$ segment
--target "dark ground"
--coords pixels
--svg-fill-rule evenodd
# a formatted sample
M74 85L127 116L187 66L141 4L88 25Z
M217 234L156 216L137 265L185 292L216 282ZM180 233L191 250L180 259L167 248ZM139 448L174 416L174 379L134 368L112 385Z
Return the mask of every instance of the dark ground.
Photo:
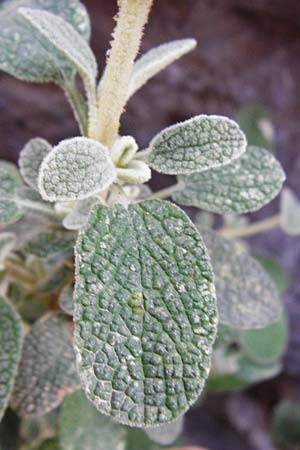
M135 135L141 146L146 145L152 136L165 126L203 112L233 116L241 106L249 104L261 104L269 114L276 129L276 154L287 174L287 183L300 197L300 0L156 0L144 41L143 51L158 43L181 37L195 37L198 41L198 49L159 75L131 100L123 120L123 133ZM277 230L254 237L251 241L254 250L271 254L279 260L292 277L290 287L284 299L290 319L291 333L289 347L284 363L284 372L278 379L261 384L243 394L209 396L201 406L188 414L186 427L188 443L206 446L212 450L269 450L274 449L265 432L268 425L270 409L282 395L300 400L300 239L286 236ZM38 135L44 137L54 144L64 138L72 136L77 132L70 110L61 92L53 86L37 86L22 83L0 74L0 124L1 158L15 160L24 143L29 139ZM109 0L84 0L92 16L93 32L92 46L102 68L104 63L104 53L109 44L109 35L113 26L112 17L116 11L116 2ZM264 217L276 211L279 204L276 200L256 214L254 218ZM169 178L155 177L154 184L158 187L169 183Z

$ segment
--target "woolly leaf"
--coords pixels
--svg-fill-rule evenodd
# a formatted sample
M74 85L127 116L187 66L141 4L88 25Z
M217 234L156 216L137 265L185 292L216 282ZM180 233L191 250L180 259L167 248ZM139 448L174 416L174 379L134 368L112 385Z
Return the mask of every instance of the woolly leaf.
M149 438L155 442L162 445L168 445L173 444L183 431L184 418L181 416L175 421L169 424L153 428L147 429L145 431Z
M19 187L23 186L23 182L15 165L9 162L4 161L0 161L0 199L11 198L17 191Z
M77 0L50 0L46 2L43 0L6 0L0 5L0 69L22 80L34 82L55 82L60 84L64 84L66 79L72 79L75 73L73 64L70 64L62 52L57 50L39 31L32 27L28 22L18 11L20 6L25 7L36 8L45 10L61 16L77 30L85 39L89 39L90 29L90 25L87 13L83 5Z
M182 190L173 194L172 198L180 204L194 206L201 208L208 211L223 214L241 214L259 209L263 206L271 201L279 192L285 179L284 173L279 163L269 151L256 147L248 147L246 153L239 159L225 166L201 173L193 174L189 176L182 176L178 178L184 182L185 186Z
M8 405L17 372L21 354L22 342L22 330L21 319L9 302L4 297L0 297L0 370L1 374L0 379L0 422Z
M281 194L280 205L280 225L284 232L291 235L296 235L300 234L300 202L294 193L288 188L284 188Z
M50 152L43 161L40 168L38 185L41 194L44 199L48 201L67 201L84 199L106 189L114 180L116 176L115 168L110 158L108 150L100 143L94 140L83 137L78 137L69 139L63 141Z
M220 322L233 327L250 329L255 328L262 328L278 320L282 312L282 305L279 297L277 288L258 262L250 255L243 245L238 242L225 238L211 231L206 231L203 235L206 246L207 245L214 271L218 303L219 317Z
M88 79L92 86L97 75L97 64L93 53L86 41L75 28L59 16L46 11L38 10L27 8L20 8L20 13L59 51L73 64L82 77Z
M148 158L150 166L159 172L167 174L188 174L205 171L228 163L242 155L246 149L246 139L243 133L235 122L225 117L219 116L215 116L199 115L188 120L166 128L153 138L149 145L151 152Z
M265 271L266 271L277 287L278 291L282 293L286 291L289 285L289 277L287 273L281 265L277 260L267 255L255 255L255 257L259 262L262 266Z
M5 260L14 247L16 242L16 238L14 234L12 233L0 233L0 271L4 269L5 266L4 263Z
M16 222L23 216L22 212L16 203L12 200L4 200L0 199L0 224L3 225L11 224Z
M74 246L75 238L73 233L56 230L50 231L39 232L33 239L29 240L25 247L25 252L38 257L42 258L46 258L53 255L71 250Z
M195 40L187 38L173 41L157 46L149 51L135 62L128 88L128 99L147 82L147 81L179 58L195 48L197 44Z
M14 198L14 200L20 211L24 214L31 216L37 216L37 218L49 221L56 223L61 223L61 218L52 205L45 203L38 192L30 188L26 187L21 187L17 192Z
M88 401L83 392L79 391L67 396L63 402L60 425L60 442L63 450L106 450L110 449L115 450L125 450L125 444L126 428L115 423L108 417L99 413L92 403Z
M38 186L37 185L39 168L43 160L46 156L52 149L51 145L45 140L40 138L36 138L30 140L21 151L18 163L20 168L20 172L23 178L28 185L33 189L38 190Z
M77 201L74 206L72 210L67 214L63 220L63 225L66 229L71 230L78 230L82 228L86 224L91 208L97 203L99 203L99 198L95 197L89 197L89 198L82 200Z
M117 167L116 170L117 176L119 180L129 183L143 183L148 181L151 177L151 171L147 164L144 161L134 160L127 164L126 168L121 168Z
M200 394L208 374L217 321L212 269L203 242L196 229L184 212L169 202L154 200L131 205L126 210L120 203L110 208L96 204L91 213L86 228L80 233L76 248L75 315L75 343L81 380L87 395L99 410L122 423L141 427L168 423L184 413Z
M73 286L69 284L67 284L62 290L59 297L59 305L63 311L67 314L73 317L74 311L73 290Z
M12 404L19 414L24 415L30 414L39 415L47 413L58 406L66 393L71 392L78 387L78 382L75 365L75 357L73 349L71 331L68 324L63 317L57 314L54 314L45 316L36 322L29 333L25 338L19 372L16 380Z

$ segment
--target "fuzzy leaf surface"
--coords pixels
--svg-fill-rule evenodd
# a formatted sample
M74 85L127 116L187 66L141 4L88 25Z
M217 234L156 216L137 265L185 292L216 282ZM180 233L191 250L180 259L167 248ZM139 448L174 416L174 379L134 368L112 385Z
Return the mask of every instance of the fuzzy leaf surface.
M73 349L71 331L68 323L60 314L52 314L43 317L34 324L30 332L25 338L19 372L16 380L13 397L12 405L20 415L41 415L46 413L57 407L62 401L65 394L72 391L78 387L79 383L77 377L75 365L75 357Z
M83 78L88 78L92 86L97 75L97 64L93 53L86 41L74 27L61 17L46 11L38 10L27 8L21 8L19 11L46 39L72 63Z
M73 233L56 230L52 231L50 230L41 232L28 242L25 247L25 251L30 254L42 258L46 258L53 255L71 250L74 246L75 238Z
M269 151L256 147L250 146L241 158L225 166L210 170L206 172L193 174L189 176L180 176L179 178L185 185L184 189L173 194L172 199L180 204L185 205L195 206L211 212L223 214L241 214L257 210L272 200L279 192L285 179L285 175L279 163Z
M21 151L18 163L19 164L20 172L25 182L33 189L37 191L38 189L37 182L38 184L38 175L40 166L43 160L50 151L51 151L52 147L47 141L41 138L34 138L29 141Z
M95 140L83 137L77 137L69 139L63 141L50 152L44 160L40 168L38 185L41 194L44 199L48 201L67 201L84 199L106 189L113 182L116 177L116 171L109 154L108 149Z
M78 391L66 397L63 403L60 424L60 442L63 450L125 450L125 444L126 428L115 423L108 417L99 413L92 403L88 400L82 391Z
M45 10L61 16L77 30L81 34L83 38L88 39L90 34L90 25L88 16L85 7L77 0L22 0L5 0L0 7L0 69L24 81L39 82L54 82L63 85L66 79L72 79L75 74L74 66L68 61L63 53L55 48L39 31L32 27L28 22L18 11L21 6L31 8Z
M153 428L147 429L146 428L145 432L152 441L161 445L169 445L174 443L178 438L183 431L184 419L181 415L177 420L171 423L161 426Z
M154 200L131 205L126 210L121 204L110 207L96 205L92 211L86 228L80 233L76 248L75 323L75 347L82 384L88 396L100 412L110 415L121 423L144 427L168 423L184 413L198 397L202 390L209 371L210 361L217 323L215 295L212 270L204 244L196 229L184 212L169 202Z
M128 88L128 99L154 76L179 58L195 48L196 44L196 40L187 38L185 39L181 39L165 43L154 48L149 51L141 57L135 62Z
M247 143L244 135L237 123L223 116L217 116L199 115L188 120L171 126L165 129L155 136L149 145L151 152L148 159L150 166L159 172L167 174L189 174L204 171L227 164L240 156L245 152Z
M203 235L205 243L208 249L214 271L218 303L219 317L220 323L234 327L247 329L262 328L278 320L282 312L282 306L277 288L259 263L248 252L243 245L238 242L223 237L211 231L206 231Z
M82 200L77 201L74 206L72 210L67 214L63 220L63 225L66 229L71 230L79 230L84 227L87 221L91 208L97 203L99 203L99 198L95 197L89 197L89 198Z
M284 188L281 194L280 205L280 224L283 231L290 235L300 235L300 201L292 191L288 188Z
M20 317L8 301L4 297L0 297L0 422L8 405L17 373L20 359L23 339L22 336L22 326Z
M4 232L6 233L0 233L0 270L3 270L5 266L3 264L6 258L12 250L14 248L16 241L16 236L12 233Z

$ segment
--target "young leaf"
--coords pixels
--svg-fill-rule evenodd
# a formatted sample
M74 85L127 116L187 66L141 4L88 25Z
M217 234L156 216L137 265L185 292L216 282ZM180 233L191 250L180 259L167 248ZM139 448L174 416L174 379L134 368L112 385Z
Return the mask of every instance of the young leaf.
M151 177L151 171L147 164L144 161L134 160L127 164L126 168L121 168L117 167L116 170L117 176L119 180L129 183L144 183L148 181Z
M280 203L280 225L284 232L291 235L296 235L300 234L300 202L294 193L288 188L284 188L281 194Z
M45 158L40 168L38 183L39 189L43 198L48 201L67 201L84 199L106 189L113 182L116 177L116 171L107 148L95 140L83 137L77 137L62 141Z
M43 160L46 156L52 149L51 145L45 140L41 138L34 138L29 141L21 151L18 163L19 164L20 172L25 182L34 190L38 190L37 181L38 183L38 174L40 166Z
M65 397L62 408L60 426L60 441L62 450L125 450L125 444L126 428L115 423L109 418L99 413L92 403L88 401L83 392L79 391Z
M61 316L57 314L53 314L44 317L37 321L33 326L29 334L25 337L23 351L18 375L16 380L12 404L19 414L24 415L30 414L41 415L46 413L57 407L62 401L65 394L74 390L78 387L79 383L77 377L75 365L75 357L72 342L72 337L68 322Z
M21 355L22 341L22 330L21 319L9 302L4 297L0 297L0 370L1 374L0 379L0 422L6 409L10 398L18 368Z
M24 249L26 253L42 258L46 258L54 255L58 253L62 253L71 250L74 246L75 238L73 233L56 230L48 231L42 232L37 235L26 244Z
M28 0L21 2L17 0L5 0L0 7L0 69L22 80L36 82L54 82L60 84L64 84L66 79L72 79L75 73L73 64L70 64L62 52L57 50L41 33L34 28L18 12L19 6L24 6L32 8L40 8L61 16L69 23L87 40L90 34L90 27L88 15L83 5L77 0L50 0L46 2L42 2L39 0Z
M63 225L66 229L71 230L79 230L84 227L86 223L91 209L95 204L100 202L100 199L96 197L89 197L89 198L82 200L77 201L74 206L72 210L67 214L63 220Z
M195 40L187 38L173 41L157 46L149 51L135 62L128 88L128 99L154 76L179 58L195 48L197 44Z
M206 249L196 229L184 212L169 202L154 200L131 205L126 209L119 204L109 208L96 204L91 213L86 228L80 233L76 248L75 321L75 348L77 353L79 373L87 395L99 410L122 423L142 427L169 423L184 413L200 394L208 374L212 349L217 324L216 303L212 271Z
M150 166L159 172L167 174L189 174L204 171L227 164L239 157L245 152L247 142L243 133L235 122L225 117L219 116L215 116L199 115L188 120L174 125L165 129L153 138L149 145L151 152L148 158Z
M68 315L73 316L74 312L73 290L73 286L71 284L67 284L62 290L59 297L59 305L64 312Z
M5 268L4 262L6 258L12 250L14 247L16 242L16 238L14 234L12 233L0 233L0 271L5 269L3 268Z
M242 157L228 165L201 173L193 174L189 176L182 176L178 178L185 183L184 189L173 194L172 198L180 204L194 206L201 208L208 211L223 214L241 214L259 209L263 206L271 201L279 192L285 179L284 173L279 163L269 151L256 147L250 146Z
M184 420L183 415L175 421L169 424L153 428L147 429L145 431L149 438L155 442L162 445L169 445L174 443L179 437L183 430Z
M279 297L277 288L258 262L250 255L243 245L238 242L225 238L211 231L206 231L203 235L205 243L208 248L214 270L220 323L228 325L233 327L250 329L257 328L262 328L278 320L282 312L282 305Z
M88 79L91 86L94 83L97 75L97 63L93 53L85 39L80 34L76 29L60 16L53 14L49 12L35 9L25 8L20 8L19 12L59 51L73 64L83 79Z

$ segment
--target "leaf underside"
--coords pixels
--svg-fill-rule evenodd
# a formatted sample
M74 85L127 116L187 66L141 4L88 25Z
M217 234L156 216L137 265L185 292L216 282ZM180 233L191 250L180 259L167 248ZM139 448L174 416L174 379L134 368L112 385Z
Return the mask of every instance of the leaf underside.
M9 401L15 378L17 373L19 361L21 356L22 340L22 329L21 320L19 316L13 308L5 298L0 297L0 422L2 418Z
M155 200L129 206L128 210L119 204L111 208L98 205L94 207L85 230L80 233L76 248L75 323L75 346L81 380L87 395L100 411L113 417L121 423L142 427L167 423L184 413L197 398L202 390L208 374L217 321L215 296L210 263L202 240L197 231L184 212L171 203Z
M184 189L172 195L173 200L180 204L198 207L208 211L223 214L241 214L259 209L273 199L279 192L285 179L284 173L280 165L269 151L256 147L250 146L241 158L225 166L210 170L206 172L196 173L189 176L180 176L178 177L185 185Z
M73 349L71 331L68 324L64 318L58 314L50 314L42 318L34 324L30 332L25 338L19 372L16 381L13 396L12 406L16 409L19 414L24 415L30 414L34 415L47 413L59 405L66 393L71 392L78 387L78 382L75 365L75 357Z
M28 185L33 189L38 190L37 181L38 183L38 176L39 168L43 160L46 156L52 149L51 145L45 140L41 138L34 138L29 141L21 151L18 163L20 168L20 172L23 178Z
M211 258L212 264L214 270L220 323L239 328L251 329L256 328L262 328L278 320L282 312L282 306L276 286L263 269L259 262L252 258L243 245L238 242L225 238L211 231L205 231L203 237Z

